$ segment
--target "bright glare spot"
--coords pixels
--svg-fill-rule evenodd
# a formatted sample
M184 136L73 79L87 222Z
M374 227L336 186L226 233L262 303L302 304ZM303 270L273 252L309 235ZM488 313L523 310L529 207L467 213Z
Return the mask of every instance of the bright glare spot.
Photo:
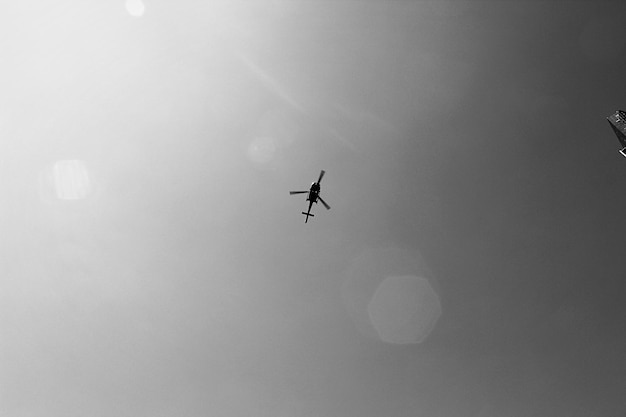
M126 0L126 8L128 12L131 16L138 17L142 17L145 12L145 6L141 0Z
M277 148L274 139L270 137L257 137L249 144L247 152L249 159L255 163L262 165L269 163L274 157Z
M57 198L63 200L78 200L86 198L90 193L91 189L90 185L89 176L85 164L79 160L62 160L55 163L52 170L53 181Z
M433 289L427 279L410 275L408 276L391 276L385 279L378 287L368 306L368 312L371 322L379 336L385 342L398 344L419 343L423 341L434 327L441 313L441 307L439 297Z

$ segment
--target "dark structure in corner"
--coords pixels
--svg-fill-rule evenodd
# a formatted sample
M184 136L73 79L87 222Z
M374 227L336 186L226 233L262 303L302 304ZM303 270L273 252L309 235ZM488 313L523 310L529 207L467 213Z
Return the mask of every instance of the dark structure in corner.
M616 135L619 141L621 146L620 153L626 157L626 112L622 110L617 110L616 112L607 117L608 121Z

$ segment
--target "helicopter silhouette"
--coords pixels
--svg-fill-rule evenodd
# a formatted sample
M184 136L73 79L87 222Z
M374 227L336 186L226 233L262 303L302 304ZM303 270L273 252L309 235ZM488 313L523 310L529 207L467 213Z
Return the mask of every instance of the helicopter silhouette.
M326 171L321 170L320 175L317 181L312 183L308 191L289 191L290 195L308 193L307 201L309 201L309 206L307 212L301 212L306 216L305 223L307 223L309 217L314 217L314 215L310 213L313 203L317 203L319 201L323 204L325 208L329 210L331 208L319 195L321 187L320 188L320 183Z

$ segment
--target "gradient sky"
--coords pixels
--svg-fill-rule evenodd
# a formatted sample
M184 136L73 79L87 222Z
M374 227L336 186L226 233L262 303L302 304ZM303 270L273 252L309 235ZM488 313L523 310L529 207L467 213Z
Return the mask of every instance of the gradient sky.
M33 0L0 5L0 415L8 417L159 416L397 417L626 416L626 276L622 262L626 232L626 162L605 117L626 105L626 5L616 1L364 1ZM288 190L306 189L326 169L321 195L333 208L313 207L314 218L304 225L305 196L289 196Z

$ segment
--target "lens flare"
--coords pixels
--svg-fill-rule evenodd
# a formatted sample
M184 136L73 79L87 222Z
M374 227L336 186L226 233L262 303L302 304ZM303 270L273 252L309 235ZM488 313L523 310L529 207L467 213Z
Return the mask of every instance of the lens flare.
M413 250L390 247L366 250L354 260L348 270L341 289L344 304L358 331L364 336L381 340L387 343L400 344L422 343L435 327L443 311L436 279L419 253Z
M71 201L82 200L90 196L92 190L89 173L84 162L80 160L61 160L56 162L45 170L42 175L41 188L42 198L46 201L56 200Z
M264 165L270 163L274 158L277 149L274 138L269 137L256 137L251 142L248 147L247 153L250 160L256 164L260 165Z
M144 3L140 0L126 0L126 4L125 4L127 12L132 16L135 17L142 17L145 12L145 7Z
M427 279L415 276L389 276L381 283L374 294L368 305L368 312L370 320L381 340L390 343L402 344L409 343L419 343L423 341L434 327L441 313L441 307L438 295L434 291Z

